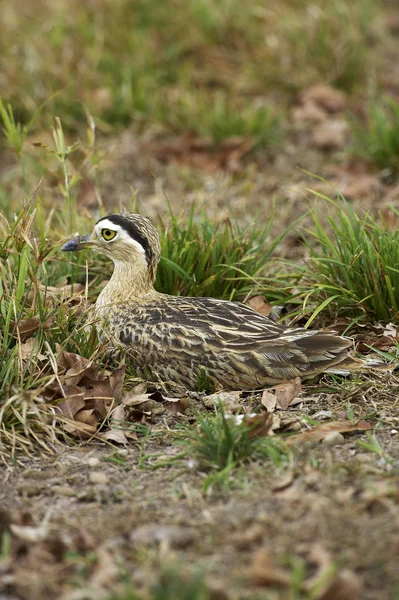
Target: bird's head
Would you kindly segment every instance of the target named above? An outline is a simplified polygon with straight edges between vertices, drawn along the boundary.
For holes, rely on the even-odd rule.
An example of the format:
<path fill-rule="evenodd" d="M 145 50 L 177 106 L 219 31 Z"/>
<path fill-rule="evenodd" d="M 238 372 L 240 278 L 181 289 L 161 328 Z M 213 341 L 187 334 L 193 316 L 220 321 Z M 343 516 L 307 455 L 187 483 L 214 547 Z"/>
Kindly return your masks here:
<path fill-rule="evenodd" d="M 152 279 L 155 279 L 156 270 L 160 257 L 160 244 L 158 232 L 150 220 L 137 214 L 127 212 L 110 215 L 99 220 L 96 224 L 91 234 L 74 238 L 65 243 L 61 248 L 62 251 L 78 251 L 88 248 L 107 256 L 117 265 L 121 263 L 127 263 L 141 268 L 146 267 Z"/>

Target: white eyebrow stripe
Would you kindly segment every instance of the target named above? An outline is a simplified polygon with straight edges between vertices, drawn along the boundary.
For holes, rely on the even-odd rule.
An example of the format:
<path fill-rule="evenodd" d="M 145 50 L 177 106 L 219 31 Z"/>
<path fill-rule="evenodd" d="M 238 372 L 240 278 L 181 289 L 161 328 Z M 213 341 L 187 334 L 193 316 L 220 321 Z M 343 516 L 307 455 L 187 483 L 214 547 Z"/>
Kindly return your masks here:
<path fill-rule="evenodd" d="M 116 231 L 119 239 L 125 243 L 130 245 L 134 247 L 139 253 L 145 256 L 145 250 L 141 244 L 137 241 L 130 237 L 130 235 L 120 226 L 114 223 L 110 220 L 105 218 L 96 224 L 95 229 L 97 236 L 102 238 L 101 233 L 101 229 L 109 229 L 112 231 Z M 113 239 L 109 242 L 112 243 Z"/>

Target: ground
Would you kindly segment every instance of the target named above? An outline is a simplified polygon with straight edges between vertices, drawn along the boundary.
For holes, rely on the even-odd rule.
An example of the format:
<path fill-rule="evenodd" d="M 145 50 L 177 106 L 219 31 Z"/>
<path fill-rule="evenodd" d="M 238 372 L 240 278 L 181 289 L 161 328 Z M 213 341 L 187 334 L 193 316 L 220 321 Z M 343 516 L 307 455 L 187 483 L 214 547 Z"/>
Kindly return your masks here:
<path fill-rule="evenodd" d="M 176 435 L 183 424 L 194 430 L 202 416 L 214 415 L 215 399 L 203 394 L 182 394 L 177 403 L 160 394 L 137 403 L 129 414 L 130 437 L 100 439 L 109 423 L 82 439 L 76 431 L 58 426 L 56 437 L 43 437 L 40 428 L 24 432 L 27 421 L 4 423 L 13 392 L 30 395 L 33 389 L 21 389 L 18 378 L 0 400 L 1 443 L 0 530 L 0 600 L 180 600 L 357 600 L 390 600 L 399 596 L 399 438 L 397 355 L 397 313 L 391 324 L 366 321 L 349 329 L 356 351 L 368 352 L 367 344 L 377 342 L 377 348 L 392 351 L 393 368 L 367 368 L 345 376 L 324 375 L 296 390 L 285 406 L 277 405 L 271 396 L 228 394 L 223 399 L 226 415 L 261 415 L 267 425 L 257 433 L 260 439 L 277 439 L 285 450 L 284 461 L 250 456 L 221 473 L 200 461 L 193 446 L 181 444 Z M 298 217 L 303 219 L 276 248 L 274 255 L 300 265 L 310 254 L 301 237 L 314 224 L 308 209 L 317 205 L 324 220 L 322 194 L 336 200 L 342 193 L 355 211 L 372 213 L 388 230 L 397 228 L 398 181 L 394 149 L 387 169 L 371 153 L 356 152 L 353 121 L 365 123 L 371 85 L 378 81 L 381 98 L 386 93 L 398 100 L 399 80 L 396 51 L 398 24 L 389 1 L 379 5 L 370 30 L 350 12 L 354 27 L 335 43 L 337 14 L 331 16 L 333 45 L 318 51 L 325 64 L 293 39 L 280 52 L 287 53 L 263 80 L 253 74 L 269 61 L 275 66 L 277 40 L 272 36 L 274 12 L 251 2 L 250 17 L 266 19 L 268 53 L 262 55 L 260 37 L 241 44 L 240 30 L 249 26 L 217 14 L 216 24 L 208 20 L 208 2 L 188 3 L 204 21 L 209 38 L 194 37 L 193 47 L 170 26 L 150 39 L 172 65 L 175 54 L 161 51 L 172 46 L 162 36 L 184 40 L 176 53 L 196 65 L 198 81 L 191 82 L 187 101 L 184 72 L 180 79 L 162 72 L 155 91 L 150 86 L 145 93 L 163 96 L 162 82 L 166 81 L 164 105 L 141 107 L 140 98 L 124 99 L 125 82 L 97 81 L 96 53 L 78 60 L 79 48 L 91 43 L 91 2 L 86 23 L 84 6 L 74 5 L 82 24 L 63 48 L 61 65 L 39 65 L 47 30 L 26 70 L 20 67 L 21 56 L 29 55 L 29 43 L 13 46 L 13 60 L 3 67 L 11 100 L 24 117 L 57 88 L 68 90 L 47 111 L 28 137 L 23 160 L 4 143 L 0 144 L 0 208 L 10 223 L 14 212 L 40 183 L 37 219 L 55 213 L 56 233 L 46 230 L 52 240 L 71 235 L 62 204 L 68 204 L 61 163 L 31 142 L 53 145 L 49 124 L 60 113 L 69 144 L 86 129 L 80 113 L 69 104 L 77 93 L 73 76 L 77 64 L 82 100 L 98 121 L 96 149 L 84 146 L 68 161 L 77 217 L 88 225 L 101 214 L 128 208 L 149 216 L 162 227 L 169 226 L 169 206 L 184 220 L 194 203 L 196 220 L 225 222 L 233 215 L 241 224 L 266 223 L 273 213 L 273 235 L 278 235 Z M 219 122 L 208 104 L 200 105 L 223 87 L 253 102 L 241 110 L 272 104 L 277 111 L 283 103 L 280 139 L 272 144 L 235 130 L 216 140 Z M 349 322 L 336 313 L 322 312 L 312 324 L 345 329 Z M 69 29 L 54 14 L 49 28 L 55 48 Z M 309 34 L 324 14 L 317 3 L 308 7 Z M 117 36 L 103 37 L 93 35 L 96 49 L 103 41 L 111 56 Z M 9 8 L 5 26 L 12 41 L 18 18 Z M 132 381 L 126 377 L 118 402 L 131 398 Z M 226 56 L 219 49 L 223 35 L 214 31 L 226 19 Z M 307 59 L 312 68 L 299 71 L 294 52 Z M 209 72 L 198 64 L 206 48 L 211 54 Z M 133 76 L 129 56 L 121 58 L 125 78 Z M 351 66 L 350 57 L 359 58 L 364 44 L 370 57 Z M 23 27 L 38 18 L 24 6 Z M 41 79 L 48 66 L 53 78 L 48 90 Z M 97 13 L 108 23 L 107 2 Z M 146 3 L 140 3 L 143 24 L 147 22 Z M 310 432 L 292 444 L 287 436 Z M 145 33 L 135 44 L 146 46 L 148 37 Z M 147 64 L 136 90 L 146 82 Z M 335 10 L 344 11 L 352 5 L 341 2 Z M 352 3 L 362 18 L 363 3 Z M 114 15 L 123 30 L 123 12 Z M 35 93 L 27 85 L 38 77 Z M 69 4 L 59 3 L 62 10 L 69 12 Z M 237 63 L 242 70 L 235 83 Z M 346 68 L 344 84 L 340 64 Z M 71 13 L 69 27 L 76 27 Z"/>

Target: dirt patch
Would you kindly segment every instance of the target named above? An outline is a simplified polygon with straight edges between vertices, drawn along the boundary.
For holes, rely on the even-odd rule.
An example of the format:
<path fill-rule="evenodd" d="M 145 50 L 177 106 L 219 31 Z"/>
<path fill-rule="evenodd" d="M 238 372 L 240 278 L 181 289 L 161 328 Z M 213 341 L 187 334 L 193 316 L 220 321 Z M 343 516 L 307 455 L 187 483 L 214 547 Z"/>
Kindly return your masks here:
<path fill-rule="evenodd" d="M 304 387 L 304 401 L 287 411 L 278 411 L 278 417 L 304 424 L 304 416 L 320 423 L 346 417 L 350 406 L 354 418 L 370 418 L 380 450 L 375 453 L 364 446 L 372 439 L 363 433 L 348 433 L 341 440 L 297 446 L 289 466 L 279 470 L 266 463 L 250 462 L 234 470 L 226 487 L 213 486 L 204 494 L 203 484 L 206 473 L 188 458 L 154 470 L 155 462 L 175 456 L 179 450 L 168 433 L 176 424 L 176 416 L 155 419 L 149 439 L 122 449 L 95 443 L 73 447 L 60 443 L 52 456 L 17 457 L 14 464 L 2 467 L 1 520 L 5 550 L 1 564 L 1 585 L 4 593 L 23 599 L 84 598 L 129 586 L 147 598 L 162 580 L 170 563 L 183 579 L 200 567 L 211 598 L 256 598 L 269 590 L 275 598 L 285 598 L 289 590 L 295 589 L 299 566 L 302 572 L 297 598 L 322 597 L 322 593 L 310 596 L 308 583 L 317 575 L 320 589 L 328 589 L 346 569 L 362 593 L 346 598 L 391 599 L 397 589 L 399 541 L 399 447 L 397 441 L 398 420 L 395 409 L 398 385 L 397 379 L 390 375 L 390 383 L 376 395 L 373 379 L 366 377 L 351 388 L 346 385 L 337 394 L 325 393 L 325 386 L 338 385 L 327 378 L 317 389 Z M 285 574 L 285 583 L 275 581 L 264 564 L 265 556 L 272 558 L 274 575 L 278 568 Z M 328 563 L 329 571 L 321 576 L 317 556 Z M 263 570 L 259 577 L 259 560 Z"/>

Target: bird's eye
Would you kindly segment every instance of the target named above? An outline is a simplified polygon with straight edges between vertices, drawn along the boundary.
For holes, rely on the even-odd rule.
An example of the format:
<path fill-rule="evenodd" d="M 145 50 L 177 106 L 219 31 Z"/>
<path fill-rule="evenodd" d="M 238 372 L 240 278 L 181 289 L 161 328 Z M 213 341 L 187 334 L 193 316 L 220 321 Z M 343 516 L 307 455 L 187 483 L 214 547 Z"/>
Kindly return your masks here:
<path fill-rule="evenodd" d="M 109 241 L 113 239 L 116 235 L 116 231 L 113 231 L 109 229 L 103 229 L 101 230 L 102 238 L 103 236 L 104 240 Z"/>

